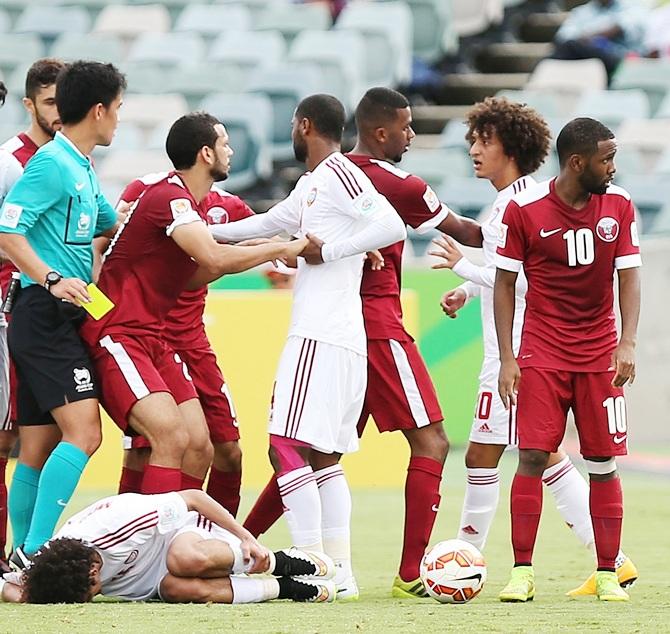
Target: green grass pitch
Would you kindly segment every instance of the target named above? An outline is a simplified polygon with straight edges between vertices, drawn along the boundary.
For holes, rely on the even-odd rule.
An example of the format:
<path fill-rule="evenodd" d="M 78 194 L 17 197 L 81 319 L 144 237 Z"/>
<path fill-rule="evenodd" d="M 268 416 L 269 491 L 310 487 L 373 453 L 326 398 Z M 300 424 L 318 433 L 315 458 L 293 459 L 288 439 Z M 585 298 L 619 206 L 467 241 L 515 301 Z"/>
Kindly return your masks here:
<path fill-rule="evenodd" d="M 670 540 L 667 533 L 670 525 L 669 480 L 635 473 L 623 473 L 626 512 L 623 547 L 640 569 L 641 578 L 632 590 L 629 604 L 600 604 L 592 598 L 573 602 L 563 594 L 583 580 L 593 569 L 593 561 L 560 520 L 550 496 L 546 495 L 535 560 L 537 591 L 535 601 L 526 605 L 498 603 L 496 594 L 506 581 L 511 562 L 507 492 L 515 457 L 504 456 L 503 495 L 486 551 L 489 577 L 481 596 L 464 606 L 441 605 L 431 600 L 394 600 L 388 594 L 398 561 L 402 526 L 403 504 L 401 490 L 358 490 L 354 492 L 353 537 L 354 564 L 361 591 L 359 602 L 328 605 L 300 605 L 282 601 L 242 606 L 138 604 L 101 602 L 75 606 L 1 605 L 0 632 L 61 632 L 65 633 L 136 632 L 213 632 L 310 634 L 315 633 L 457 632 L 470 633 L 598 632 L 645 633 L 670 632 Z M 455 452 L 450 456 L 443 486 L 443 498 L 432 541 L 455 536 L 464 487 L 463 455 Z M 263 540 L 269 547 L 278 548 L 288 545 L 288 533 L 282 521 Z M 68 515 L 92 501 L 92 495 L 78 494 L 67 511 Z M 241 517 L 253 500 L 255 492 L 246 491 Z"/>

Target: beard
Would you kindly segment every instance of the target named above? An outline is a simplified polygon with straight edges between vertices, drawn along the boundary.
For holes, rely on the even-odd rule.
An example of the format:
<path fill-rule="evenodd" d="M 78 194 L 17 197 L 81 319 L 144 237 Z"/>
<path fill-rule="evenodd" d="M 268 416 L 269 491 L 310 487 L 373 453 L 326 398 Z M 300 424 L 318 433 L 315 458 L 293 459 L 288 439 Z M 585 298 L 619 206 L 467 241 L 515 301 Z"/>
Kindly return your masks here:
<path fill-rule="evenodd" d="M 602 180 L 597 180 L 593 174 L 589 173 L 586 173 L 581 175 L 579 182 L 583 189 L 590 194 L 599 195 L 605 194 L 609 185 L 609 178 Z"/>
<path fill-rule="evenodd" d="M 55 137 L 56 130 L 54 126 L 58 126 L 59 130 L 61 125 L 58 119 L 51 124 L 39 113 L 36 108 L 36 121 L 39 127 L 45 134 L 51 138 Z"/>
<path fill-rule="evenodd" d="M 219 182 L 223 181 L 227 179 L 229 175 L 229 170 L 225 170 L 218 165 L 214 165 L 210 170 L 210 176 L 215 182 Z"/>
<path fill-rule="evenodd" d="M 302 140 L 298 140 L 294 139 L 293 144 L 294 155 L 296 160 L 301 163 L 305 163 L 307 158 L 307 145 Z"/>

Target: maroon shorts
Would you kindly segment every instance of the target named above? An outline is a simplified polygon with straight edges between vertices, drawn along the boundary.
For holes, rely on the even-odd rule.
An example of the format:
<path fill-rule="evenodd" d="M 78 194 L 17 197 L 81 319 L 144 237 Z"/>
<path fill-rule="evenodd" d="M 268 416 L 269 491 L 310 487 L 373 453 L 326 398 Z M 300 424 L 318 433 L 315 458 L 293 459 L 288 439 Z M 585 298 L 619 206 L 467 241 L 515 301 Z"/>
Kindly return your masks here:
<path fill-rule="evenodd" d="M 521 377 L 517 399 L 517 426 L 520 449 L 536 449 L 552 452 L 557 450 L 564 436 L 568 410 L 572 409 L 579 438 L 581 454 L 586 457 L 608 457 L 627 454 L 627 433 L 626 412 L 623 389 L 611 386 L 614 371 L 598 373 L 574 372 L 539 368 L 521 368 Z"/>
<path fill-rule="evenodd" d="M 239 440 L 240 434 L 233 403 L 229 390 L 222 373 L 218 366 L 215 354 L 209 345 L 194 349 L 179 350 L 178 355 L 187 366 L 203 410 L 209 430 L 212 443 L 219 443 Z M 149 442 L 143 436 L 133 436 L 131 448 L 150 447 Z"/>
<path fill-rule="evenodd" d="M 123 432 L 128 428 L 128 414 L 137 401 L 152 393 L 167 392 L 171 394 L 177 404 L 197 397 L 196 392 L 187 367 L 180 357 L 159 338 L 145 335 L 138 337 L 119 334 L 104 336 L 91 352 L 97 375 L 100 379 L 102 404 L 109 415 Z"/>
<path fill-rule="evenodd" d="M 358 435 L 362 435 L 369 416 L 372 416 L 380 432 L 420 428 L 443 419 L 436 392 L 424 362 L 414 342 L 410 340 L 400 341 L 390 340 L 368 340 L 368 382 L 363 409 L 358 425 Z"/>

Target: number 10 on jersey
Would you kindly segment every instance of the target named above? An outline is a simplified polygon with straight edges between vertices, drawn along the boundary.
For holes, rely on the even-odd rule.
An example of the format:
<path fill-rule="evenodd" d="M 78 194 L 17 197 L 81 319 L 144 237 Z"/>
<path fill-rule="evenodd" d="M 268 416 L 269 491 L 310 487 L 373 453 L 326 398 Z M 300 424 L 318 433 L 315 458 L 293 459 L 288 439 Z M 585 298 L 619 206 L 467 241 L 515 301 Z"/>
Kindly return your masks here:
<path fill-rule="evenodd" d="M 566 242 L 567 247 L 568 265 L 572 267 L 579 265 L 586 265 L 591 264 L 594 260 L 594 239 L 593 232 L 587 228 L 581 228 L 576 230 L 572 229 L 565 232 L 562 237 Z"/>

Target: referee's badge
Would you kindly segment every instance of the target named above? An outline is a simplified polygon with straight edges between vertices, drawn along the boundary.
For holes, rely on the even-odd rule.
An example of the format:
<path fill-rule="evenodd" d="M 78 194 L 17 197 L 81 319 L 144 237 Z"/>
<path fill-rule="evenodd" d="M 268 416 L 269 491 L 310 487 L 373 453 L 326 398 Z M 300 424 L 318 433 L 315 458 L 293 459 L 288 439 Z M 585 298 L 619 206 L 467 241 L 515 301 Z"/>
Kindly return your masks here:
<path fill-rule="evenodd" d="M 0 225 L 12 228 L 16 228 L 23 211 L 23 207 L 12 203 L 5 203 L 2 209 L 2 212 L 0 216 Z"/>
<path fill-rule="evenodd" d="M 93 385 L 91 376 L 90 371 L 86 368 L 73 368 L 73 375 L 74 381 L 76 385 L 75 390 L 79 393 L 93 390 Z"/>

